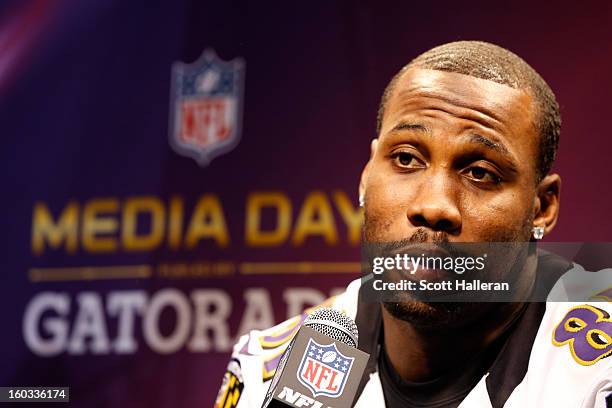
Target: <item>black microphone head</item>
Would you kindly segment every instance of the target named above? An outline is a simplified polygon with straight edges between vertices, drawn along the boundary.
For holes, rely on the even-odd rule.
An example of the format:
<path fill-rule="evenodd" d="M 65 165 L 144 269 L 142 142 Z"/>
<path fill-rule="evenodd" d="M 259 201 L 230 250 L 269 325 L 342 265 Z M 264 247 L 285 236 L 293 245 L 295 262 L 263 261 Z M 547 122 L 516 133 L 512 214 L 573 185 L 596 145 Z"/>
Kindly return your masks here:
<path fill-rule="evenodd" d="M 356 324 L 353 319 L 341 312 L 331 308 L 321 308 L 312 312 L 304 322 L 303 325 L 317 331 L 351 347 L 357 347 L 358 343 L 358 330 Z"/>

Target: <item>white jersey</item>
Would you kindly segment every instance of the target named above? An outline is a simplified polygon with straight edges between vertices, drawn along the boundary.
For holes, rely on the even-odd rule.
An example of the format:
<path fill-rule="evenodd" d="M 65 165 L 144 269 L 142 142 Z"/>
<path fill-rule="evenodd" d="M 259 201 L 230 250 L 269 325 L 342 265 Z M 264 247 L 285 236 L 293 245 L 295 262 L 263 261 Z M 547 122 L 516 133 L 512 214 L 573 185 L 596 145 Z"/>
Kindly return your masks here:
<path fill-rule="evenodd" d="M 612 407 L 612 358 L 605 358 L 612 354 L 612 298 L 607 301 L 587 302 L 560 302 L 530 303 L 495 362 L 458 407 L 465 408 L 470 407 L 515 408 L 536 407 L 573 408 Z M 311 310 L 266 330 L 254 330 L 241 338 L 235 347 L 216 402 L 216 408 L 232 408 L 261 407 L 262 403 L 279 360 L 287 345 Z M 342 294 L 330 299 L 321 306 L 332 307 L 352 317 L 357 323 L 360 336 L 360 348 L 371 355 L 355 406 L 359 408 L 385 407 L 385 401 L 378 368 L 378 334 L 380 330 L 380 307 L 374 304 L 366 305 L 359 302 L 360 280 L 352 282 Z M 576 273 L 575 267 L 570 273 Z"/>

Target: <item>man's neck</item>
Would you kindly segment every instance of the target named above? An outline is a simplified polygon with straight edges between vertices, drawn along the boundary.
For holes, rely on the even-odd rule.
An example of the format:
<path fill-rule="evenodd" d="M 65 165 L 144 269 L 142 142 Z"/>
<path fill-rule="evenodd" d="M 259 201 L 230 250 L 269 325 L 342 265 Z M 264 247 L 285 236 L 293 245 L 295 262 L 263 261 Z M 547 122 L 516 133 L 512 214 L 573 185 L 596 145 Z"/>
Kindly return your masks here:
<path fill-rule="evenodd" d="M 419 328 L 409 322 L 394 317 L 381 305 L 384 331 L 384 345 L 393 368 L 405 381 L 416 382 L 428 381 L 442 376 L 446 373 L 465 366 L 480 352 L 484 350 L 500 336 L 516 319 L 523 309 L 524 303 L 489 303 L 484 306 L 489 308 L 479 320 L 464 327 L 438 328 Z"/>
<path fill-rule="evenodd" d="M 526 299 L 532 291 L 536 280 L 537 258 L 535 254 L 528 257 L 519 276 L 525 277 L 517 283 L 516 301 L 507 303 L 481 303 L 482 308 L 475 308 L 473 313 L 468 316 L 474 320 L 464 325 L 439 325 L 439 327 L 422 327 L 392 315 L 385 307 L 381 305 L 385 350 L 394 369 L 405 381 L 420 382 L 435 379 L 455 369 L 466 366 L 477 354 L 483 351 L 497 339 L 517 320 L 524 309 Z"/>

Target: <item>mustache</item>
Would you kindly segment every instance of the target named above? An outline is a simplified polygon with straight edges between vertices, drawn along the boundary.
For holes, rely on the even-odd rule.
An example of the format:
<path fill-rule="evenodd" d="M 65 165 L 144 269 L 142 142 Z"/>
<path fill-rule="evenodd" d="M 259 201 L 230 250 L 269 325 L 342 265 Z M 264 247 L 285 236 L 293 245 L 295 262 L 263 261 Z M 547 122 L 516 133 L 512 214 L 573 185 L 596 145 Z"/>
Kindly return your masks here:
<path fill-rule="evenodd" d="M 425 243 L 448 246 L 449 242 L 448 234 L 442 231 L 431 232 L 424 228 L 420 227 L 415 230 L 409 237 L 396 241 L 386 243 L 383 247 L 386 250 L 392 251 L 413 246 L 414 244 Z"/>
<path fill-rule="evenodd" d="M 424 250 L 431 249 L 432 246 L 437 247 L 448 254 L 453 257 L 468 256 L 468 253 L 460 249 L 457 245 L 453 245 L 449 240 L 449 236 L 446 232 L 440 231 L 433 232 L 423 228 L 417 228 L 409 237 L 396 241 L 384 243 L 380 248 L 384 253 L 389 254 L 395 253 L 400 250 L 404 252 L 420 252 Z M 427 247 L 418 244 L 428 244 Z"/>
<path fill-rule="evenodd" d="M 420 227 L 406 240 L 402 241 L 409 241 L 405 243 L 421 243 L 430 242 L 436 244 L 445 244 L 449 243 L 449 238 L 447 233 L 442 231 L 430 232 L 424 228 Z"/>

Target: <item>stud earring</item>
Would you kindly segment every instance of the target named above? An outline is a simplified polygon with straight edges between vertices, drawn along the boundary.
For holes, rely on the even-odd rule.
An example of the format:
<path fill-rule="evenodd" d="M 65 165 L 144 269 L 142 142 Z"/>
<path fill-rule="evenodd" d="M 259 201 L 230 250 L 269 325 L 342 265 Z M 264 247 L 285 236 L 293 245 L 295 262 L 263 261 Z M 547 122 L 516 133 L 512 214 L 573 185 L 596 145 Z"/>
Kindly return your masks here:
<path fill-rule="evenodd" d="M 532 229 L 533 236 L 536 240 L 540 240 L 543 238 L 544 234 L 544 228 L 540 226 L 537 226 Z"/>
<path fill-rule="evenodd" d="M 359 207 L 364 207 L 365 201 L 364 196 L 365 195 L 361 194 L 360 193 L 358 201 L 359 203 Z"/>

